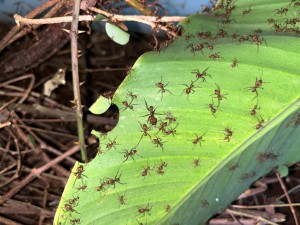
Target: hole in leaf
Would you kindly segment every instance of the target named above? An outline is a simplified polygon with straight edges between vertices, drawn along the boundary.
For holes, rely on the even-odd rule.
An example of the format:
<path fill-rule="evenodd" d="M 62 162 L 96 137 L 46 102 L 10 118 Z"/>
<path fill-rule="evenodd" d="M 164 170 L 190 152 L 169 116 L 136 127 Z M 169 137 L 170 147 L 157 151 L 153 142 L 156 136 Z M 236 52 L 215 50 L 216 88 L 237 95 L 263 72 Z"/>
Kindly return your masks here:
<path fill-rule="evenodd" d="M 111 104 L 110 99 L 105 99 L 104 97 L 103 101 L 109 101 L 110 106 L 107 108 L 105 112 L 100 115 L 92 114 L 87 115 L 91 118 L 88 118 L 90 126 L 89 129 L 93 135 L 91 135 L 88 141 L 89 147 L 87 148 L 88 150 L 88 158 L 91 159 L 95 158 L 99 152 L 99 138 L 106 136 L 107 133 L 111 131 L 117 126 L 119 118 L 119 109 L 116 104 Z M 91 108 L 97 103 L 99 99 L 93 104 L 94 105 L 90 108 L 90 111 L 97 112 L 92 109 L 91 111 Z"/>

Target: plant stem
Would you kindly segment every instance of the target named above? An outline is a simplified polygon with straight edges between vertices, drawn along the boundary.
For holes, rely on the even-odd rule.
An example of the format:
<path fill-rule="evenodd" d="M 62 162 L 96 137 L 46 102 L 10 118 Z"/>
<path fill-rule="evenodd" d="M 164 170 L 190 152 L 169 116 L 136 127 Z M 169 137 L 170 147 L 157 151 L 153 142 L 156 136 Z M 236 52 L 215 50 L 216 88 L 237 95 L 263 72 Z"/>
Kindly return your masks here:
<path fill-rule="evenodd" d="M 72 18 L 73 16 L 73 20 L 71 24 L 70 38 L 71 40 L 71 49 L 72 69 L 73 89 L 74 97 L 74 101 L 76 108 L 76 115 L 78 131 L 79 141 L 81 152 L 82 161 L 87 162 L 86 148 L 85 147 L 84 133 L 82 117 L 83 117 L 81 101 L 80 92 L 80 87 L 78 71 L 78 49 L 77 42 L 78 28 L 78 24 L 80 5 L 80 0 L 75 0 L 74 4 L 73 13 Z"/>

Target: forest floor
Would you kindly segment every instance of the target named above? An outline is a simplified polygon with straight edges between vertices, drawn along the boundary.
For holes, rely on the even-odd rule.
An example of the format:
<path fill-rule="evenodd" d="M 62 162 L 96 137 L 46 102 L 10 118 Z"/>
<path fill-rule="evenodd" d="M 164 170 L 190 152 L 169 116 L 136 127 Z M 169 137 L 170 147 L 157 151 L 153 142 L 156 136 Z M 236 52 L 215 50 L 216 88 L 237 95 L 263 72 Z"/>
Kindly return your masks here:
<path fill-rule="evenodd" d="M 9 196 L 4 204 L 0 205 L 0 224 L 22 224 L 26 225 L 43 224 L 52 224 L 55 212 L 71 170 L 75 162 L 80 160 L 80 151 L 67 157 L 59 163 L 51 166 L 46 172 L 36 176 L 35 169 L 50 163 L 57 157 L 74 148 L 74 143 L 78 142 L 76 119 L 72 103 L 73 97 L 71 74 L 70 47 L 69 42 L 57 53 L 49 59 L 30 70 L 25 74 L 34 74 L 34 79 L 30 76 L 18 75 L 10 78 L 0 83 L 0 125 L 4 125 L 0 130 L 0 196 Z M 89 106 L 102 94 L 114 92 L 126 76 L 126 72 L 143 53 L 153 50 L 154 41 L 151 35 L 132 33 L 129 43 L 123 47 L 112 42 L 103 31 L 93 31 L 91 35 L 82 35 L 78 38 L 82 56 L 80 58 L 80 81 L 85 81 L 81 88 L 81 92 L 84 116 L 85 137 L 88 145 L 87 150 L 89 160 L 96 156 L 97 152 L 98 142 L 90 133 L 92 129 L 106 132 L 112 129 L 118 123 L 118 109 L 113 106 L 103 115 L 99 116 L 91 114 L 88 110 Z M 249 197 L 234 201 L 233 205 L 265 205 L 275 201 L 279 203 L 286 202 L 286 198 L 275 173 L 270 173 L 253 184 L 245 194 Z M 263 216 L 278 218 L 277 224 L 295 224 L 294 218 L 290 208 L 276 208 L 271 204 L 266 208 L 258 209 L 244 208 L 241 220 L 234 222 L 228 222 L 228 218 L 232 219 L 238 216 L 229 210 L 236 209 L 231 206 L 227 210 L 211 219 L 209 224 L 256 224 L 258 217 Z M 64 69 L 66 83 L 53 90 L 50 97 L 45 96 L 44 91 L 45 82 L 53 77 L 59 69 Z M 289 168 L 289 175 L 283 179 L 287 190 L 298 185 L 300 181 L 300 164 Z M 288 194 L 294 200 L 300 200 L 300 188 Z M 0 37 L 9 31 L 9 26 L 1 26 Z M 300 215 L 299 208 L 295 208 L 295 215 Z M 16 46 L 22 45 L 22 40 L 16 42 Z M 6 55 L 15 50 L 6 49 Z M 31 181 L 26 180 L 31 175 Z M 252 214 L 253 218 L 246 217 Z M 0 56 L 0 61 L 4 58 Z"/>

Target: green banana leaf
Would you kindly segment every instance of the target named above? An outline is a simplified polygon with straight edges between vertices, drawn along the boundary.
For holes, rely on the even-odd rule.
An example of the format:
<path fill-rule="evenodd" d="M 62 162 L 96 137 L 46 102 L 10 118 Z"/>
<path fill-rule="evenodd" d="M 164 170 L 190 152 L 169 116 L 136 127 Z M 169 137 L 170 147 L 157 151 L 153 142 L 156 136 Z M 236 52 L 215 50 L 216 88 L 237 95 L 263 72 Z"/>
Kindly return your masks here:
<path fill-rule="evenodd" d="M 107 134 L 93 132 L 99 139 L 99 151 L 94 160 L 86 164 L 76 163 L 65 189 L 56 213 L 55 224 L 165 224 L 175 224 L 186 225 L 203 224 L 213 215 L 223 210 L 258 178 L 279 167 L 288 166 L 300 161 L 300 87 L 300 73 L 299 60 L 300 56 L 299 1 L 282 1 L 266 0 L 254 1 L 240 0 L 232 1 L 228 0 L 219 3 L 213 12 L 206 15 L 194 15 L 186 19 L 181 24 L 186 32 L 159 52 L 150 52 L 141 56 L 134 65 L 131 72 L 117 90 L 111 102 L 119 107 L 119 120 L 117 126 Z M 108 106 L 107 99 L 98 100 L 91 109 L 101 114 Z"/>

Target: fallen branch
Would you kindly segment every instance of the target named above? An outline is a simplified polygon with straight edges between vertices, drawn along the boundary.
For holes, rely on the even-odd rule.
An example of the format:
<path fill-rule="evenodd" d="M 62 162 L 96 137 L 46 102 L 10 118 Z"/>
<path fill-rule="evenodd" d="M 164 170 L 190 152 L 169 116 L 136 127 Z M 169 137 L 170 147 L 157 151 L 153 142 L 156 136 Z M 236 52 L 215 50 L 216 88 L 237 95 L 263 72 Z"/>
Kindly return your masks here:
<path fill-rule="evenodd" d="M 177 22 L 182 20 L 186 18 L 185 17 L 177 16 L 168 16 L 162 17 L 148 16 L 126 15 L 118 15 L 112 14 L 94 7 L 90 7 L 89 10 L 103 15 L 108 18 L 112 21 L 131 21 L 138 22 L 149 25 L 153 29 L 157 30 L 158 29 L 163 30 L 168 33 L 175 37 L 177 36 L 177 34 L 166 27 L 159 24 L 160 23 L 162 23 Z M 15 14 L 14 18 L 18 26 L 22 24 L 52 24 L 57 23 L 72 22 L 72 16 L 56 17 L 51 18 L 31 19 L 23 17 L 19 15 Z M 80 15 L 78 18 L 79 21 L 94 21 L 97 17 L 93 15 Z M 108 19 L 106 19 L 101 20 L 104 21 Z"/>
<path fill-rule="evenodd" d="M 168 16 L 159 18 L 154 16 L 150 16 L 128 15 L 118 15 L 106 13 L 104 13 L 105 11 L 92 7 L 91 10 L 98 13 L 102 14 L 112 19 L 112 20 L 125 21 L 132 21 L 144 23 L 152 22 L 154 23 L 161 22 L 165 23 L 170 22 L 178 22 L 186 18 L 187 17 L 175 16 Z M 32 19 L 20 16 L 21 15 L 16 14 L 13 16 L 18 26 L 22 24 L 30 24 L 35 25 L 40 24 L 51 24 L 68 22 L 72 22 L 72 16 L 55 17 L 49 18 Z M 94 21 L 97 17 L 93 15 L 80 15 L 79 17 L 79 21 Z M 107 19 L 102 19 L 105 20 Z"/>

